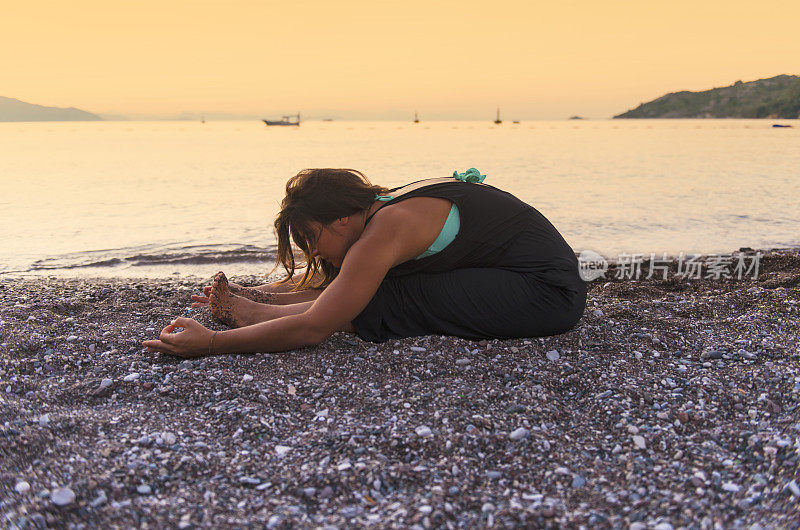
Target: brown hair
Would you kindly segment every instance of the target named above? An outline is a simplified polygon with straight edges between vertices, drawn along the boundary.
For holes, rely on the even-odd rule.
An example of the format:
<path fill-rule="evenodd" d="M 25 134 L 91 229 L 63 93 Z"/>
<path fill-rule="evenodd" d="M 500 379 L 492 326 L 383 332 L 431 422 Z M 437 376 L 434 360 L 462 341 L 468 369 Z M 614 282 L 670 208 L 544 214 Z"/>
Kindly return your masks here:
<path fill-rule="evenodd" d="M 310 243 L 314 236 L 309 225 L 312 221 L 327 225 L 336 220 L 367 209 L 372 205 L 376 196 L 388 192 L 387 188 L 371 184 L 364 174 L 353 169 L 318 168 L 302 170 L 286 183 L 286 195 L 282 201 L 280 211 L 275 220 L 274 225 L 278 244 L 275 270 L 282 264 L 288 275 L 281 283 L 290 281 L 297 266 L 291 246 L 291 240 L 303 252 L 307 266 L 301 281 L 295 286 L 294 290 L 326 287 L 338 273 L 338 269 L 323 259 L 311 256 Z"/>

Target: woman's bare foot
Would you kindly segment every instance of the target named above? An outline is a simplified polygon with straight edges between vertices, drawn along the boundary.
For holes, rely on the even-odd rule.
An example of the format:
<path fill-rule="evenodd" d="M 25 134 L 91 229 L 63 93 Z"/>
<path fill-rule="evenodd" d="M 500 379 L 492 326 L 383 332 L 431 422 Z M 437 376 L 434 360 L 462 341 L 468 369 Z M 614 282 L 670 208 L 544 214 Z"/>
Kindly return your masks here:
<path fill-rule="evenodd" d="M 232 282 L 228 281 L 228 289 L 231 294 L 243 297 L 262 304 L 270 304 L 281 303 L 277 298 L 276 294 L 271 292 L 266 292 L 255 288 L 245 287 L 239 285 Z M 192 307 L 207 307 L 209 303 L 209 298 L 212 288 L 211 284 L 203 288 L 203 295 L 190 295 L 193 302 Z"/>
<path fill-rule="evenodd" d="M 274 318 L 270 313 L 269 306 L 232 293 L 227 278 L 221 270 L 214 277 L 208 297 L 211 313 L 215 319 L 231 327 L 242 327 Z"/>
<path fill-rule="evenodd" d="M 231 292 L 236 295 L 241 296 L 253 301 L 263 304 L 275 303 L 276 294 L 248 287 L 243 287 L 238 285 L 236 286 L 231 286 Z"/>

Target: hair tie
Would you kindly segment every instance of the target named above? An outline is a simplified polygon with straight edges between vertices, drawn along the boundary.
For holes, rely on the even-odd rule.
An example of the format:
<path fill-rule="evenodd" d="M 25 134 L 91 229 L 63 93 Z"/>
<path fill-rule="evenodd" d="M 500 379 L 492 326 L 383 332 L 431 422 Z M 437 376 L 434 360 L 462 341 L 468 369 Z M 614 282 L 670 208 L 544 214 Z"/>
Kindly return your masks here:
<path fill-rule="evenodd" d="M 452 177 L 463 182 L 476 183 L 482 183 L 486 176 L 481 174 L 476 168 L 471 168 L 463 173 L 459 173 L 456 171 L 454 171 Z"/>

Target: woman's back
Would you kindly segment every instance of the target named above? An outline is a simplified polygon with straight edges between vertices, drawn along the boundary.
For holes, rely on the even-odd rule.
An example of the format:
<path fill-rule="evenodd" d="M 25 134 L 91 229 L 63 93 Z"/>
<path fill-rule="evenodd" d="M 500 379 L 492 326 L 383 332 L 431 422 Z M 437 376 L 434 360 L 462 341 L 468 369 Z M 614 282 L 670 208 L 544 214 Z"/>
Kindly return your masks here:
<path fill-rule="evenodd" d="M 459 209 L 459 232 L 451 243 L 435 254 L 419 259 L 406 261 L 389 270 L 387 277 L 400 276 L 421 272 L 441 272 L 462 268 L 491 267 L 535 274 L 548 284 L 575 288 L 583 283 L 578 274 L 578 263 L 574 252 L 554 226 L 536 209 L 506 192 L 485 184 L 464 182 L 452 179 L 432 179 L 430 185 L 423 181 L 389 191 L 394 198 L 385 203 L 382 208 L 416 197 L 433 197 L 450 200 Z"/>

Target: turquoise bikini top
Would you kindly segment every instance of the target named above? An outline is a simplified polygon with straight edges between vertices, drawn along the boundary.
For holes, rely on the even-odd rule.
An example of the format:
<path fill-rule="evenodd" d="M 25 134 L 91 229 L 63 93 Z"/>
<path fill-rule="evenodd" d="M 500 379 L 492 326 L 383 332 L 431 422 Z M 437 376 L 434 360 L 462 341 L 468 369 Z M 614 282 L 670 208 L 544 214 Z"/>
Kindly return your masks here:
<path fill-rule="evenodd" d="M 460 228 L 460 217 L 458 207 L 453 203 L 445 223 L 442 229 L 433 244 L 424 252 L 413 259 L 419 259 L 430 256 L 439 252 L 445 248 L 454 240 L 458 233 Z M 464 182 L 477 183 L 481 183 L 485 179 L 486 175 L 481 175 L 476 168 L 471 168 L 462 174 L 454 170 L 453 177 Z M 393 199 L 394 197 L 387 195 L 376 195 L 375 200 L 386 202 Z"/>

